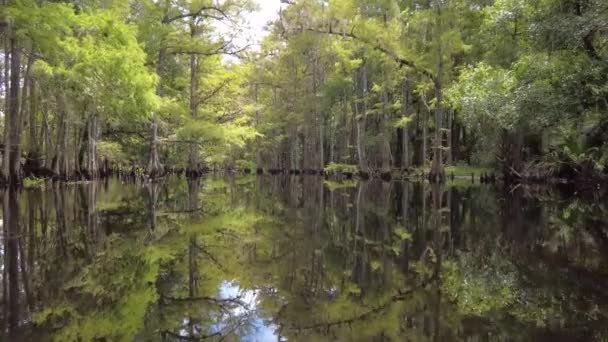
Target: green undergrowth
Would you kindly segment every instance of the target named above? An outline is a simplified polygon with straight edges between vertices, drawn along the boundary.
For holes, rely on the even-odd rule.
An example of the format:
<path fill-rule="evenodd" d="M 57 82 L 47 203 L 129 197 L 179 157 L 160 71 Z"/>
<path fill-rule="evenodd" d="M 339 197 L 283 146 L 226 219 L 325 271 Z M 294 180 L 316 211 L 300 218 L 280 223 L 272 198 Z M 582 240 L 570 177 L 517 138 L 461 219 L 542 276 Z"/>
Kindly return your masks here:
<path fill-rule="evenodd" d="M 490 174 L 493 172 L 496 173 L 492 168 L 481 166 L 475 165 L 459 164 L 451 165 L 445 166 L 445 171 L 446 175 L 463 176 L 469 176 L 472 174 L 478 176 L 485 173 Z M 412 170 L 411 174 L 416 175 L 427 175 L 431 170 L 430 166 L 426 165 L 426 166 L 417 167 Z"/>
<path fill-rule="evenodd" d="M 244 160 L 237 160 L 235 163 L 235 167 L 239 170 L 243 170 L 247 169 L 252 170 L 256 170 L 257 166 L 256 163 L 250 161 Z"/>
<path fill-rule="evenodd" d="M 45 179 L 44 178 L 30 177 L 25 177 L 23 181 L 23 186 L 26 188 L 41 188 L 43 187 L 45 183 Z"/>
<path fill-rule="evenodd" d="M 331 162 L 324 170 L 328 173 L 352 173 L 354 174 L 359 172 L 359 170 L 358 166 L 354 165 L 335 163 Z"/>
<path fill-rule="evenodd" d="M 448 187 L 453 188 L 468 188 L 482 185 L 479 181 L 472 182 L 470 177 L 467 178 L 456 178 L 452 180 L 448 180 L 446 184 L 447 184 Z"/>
<path fill-rule="evenodd" d="M 350 179 L 349 180 L 339 181 L 334 181 L 326 180 L 324 183 L 327 188 L 330 192 L 334 192 L 336 190 L 348 188 L 356 188 L 358 183 L 354 180 Z"/>
<path fill-rule="evenodd" d="M 460 164 L 453 165 L 447 166 L 445 170 L 447 175 L 453 174 L 456 176 L 471 176 L 469 175 L 474 174 L 477 176 L 485 173 L 490 174 L 495 171 L 492 169 L 487 167 L 481 166 Z"/>

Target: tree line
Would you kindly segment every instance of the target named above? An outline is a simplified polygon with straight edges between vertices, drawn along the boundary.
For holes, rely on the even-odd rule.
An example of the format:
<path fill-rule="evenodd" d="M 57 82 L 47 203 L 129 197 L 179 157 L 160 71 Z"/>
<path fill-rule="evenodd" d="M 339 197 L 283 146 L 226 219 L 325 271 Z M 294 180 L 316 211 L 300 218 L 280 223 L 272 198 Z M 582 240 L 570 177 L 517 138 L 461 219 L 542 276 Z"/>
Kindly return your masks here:
<path fill-rule="evenodd" d="M 2 181 L 17 184 L 26 176 L 48 176 L 64 180 L 101 177 L 117 170 L 136 170 L 153 178 L 178 170 L 194 178 L 210 168 L 319 173 L 332 171 L 390 176 L 397 170 L 407 174 L 423 169 L 433 180 L 445 180 L 445 166 L 464 164 L 490 166 L 501 171 L 507 179 L 584 178 L 605 177 L 608 164 L 608 4 L 600 0 L 347 0 L 343 1 L 283 0 L 279 17 L 268 25 L 270 32 L 257 50 L 238 45 L 248 12 L 255 11 L 256 5 L 248 0 L 162 0 L 69 1 L 5 0 L 1 6 L 2 54 L 1 92 L 3 120 Z"/>
<path fill-rule="evenodd" d="M 432 179 L 445 179 L 444 165 L 461 163 L 492 166 L 509 178 L 596 176 L 606 172 L 608 164 L 607 132 L 608 90 L 607 86 L 608 56 L 607 41 L 608 4 L 602 1 L 586 0 L 550 0 L 534 1 L 512 0 L 326 1 L 289 1 L 265 42 L 261 62 L 256 63 L 254 93 L 262 114 L 256 127 L 266 139 L 257 156 L 257 164 L 272 169 L 322 170 L 327 168 L 358 171 L 366 174 L 374 171 L 388 175 L 396 169 L 425 168 Z"/>
<path fill-rule="evenodd" d="M 153 177 L 164 175 L 168 166 L 183 166 L 193 171 L 201 169 L 203 150 L 206 163 L 222 163 L 255 132 L 248 124 L 243 84 L 246 79 L 248 64 L 223 63 L 223 55 L 237 55 L 242 51 L 235 40 L 245 12 L 253 9 L 251 2 L 238 0 L 218 1 L 19 1 L 3 1 L 0 24 L 2 29 L 2 89 L 4 134 L 2 180 L 9 183 L 18 183 L 26 176 L 50 176 L 62 180 L 98 178 L 118 168 L 139 170 Z M 218 27 L 223 27 L 222 35 L 218 35 Z"/>

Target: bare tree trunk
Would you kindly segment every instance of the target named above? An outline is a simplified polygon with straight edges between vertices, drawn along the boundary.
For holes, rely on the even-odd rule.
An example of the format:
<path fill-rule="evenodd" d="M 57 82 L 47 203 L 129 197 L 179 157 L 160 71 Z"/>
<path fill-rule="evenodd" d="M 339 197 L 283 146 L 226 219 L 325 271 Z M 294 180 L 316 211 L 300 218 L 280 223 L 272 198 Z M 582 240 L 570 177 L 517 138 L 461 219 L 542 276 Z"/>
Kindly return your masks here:
<path fill-rule="evenodd" d="M 197 116 L 197 107 L 198 109 L 197 100 L 198 82 L 197 78 L 198 60 L 198 55 L 195 53 L 190 53 L 190 97 L 189 102 L 191 118 L 194 120 Z M 199 149 L 198 145 L 191 143 L 189 147 L 189 157 L 188 166 L 191 171 L 198 171 L 199 158 Z M 195 19 L 194 17 L 190 25 L 191 31 L 191 38 L 195 39 L 196 35 L 196 26 Z"/>
<path fill-rule="evenodd" d="M 98 170 L 99 172 L 97 157 L 97 147 L 98 125 L 98 119 L 97 114 L 93 114 L 89 120 L 87 127 L 87 168 L 88 176 L 92 179 L 96 179 L 98 176 Z"/>
<path fill-rule="evenodd" d="M 160 161 L 158 147 L 158 132 L 159 122 L 158 113 L 154 112 L 153 115 L 152 121 L 150 125 L 150 138 L 149 145 L 150 143 L 148 164 L 146 172 L 152 179 L 162 176 L 164 173 L 164 168 Z M 162 77 L 164 70 L 164 64 L 166 49 L 164 46 L 164 39 L 161 39 L 157 65 L 157 74 Z M 157 96 L 162 96 L 162 88 L 159 80 L 156 90 Z"/>
<path fill-rule="evenodd" d="M 382 174 L 390 174 L 391 170 L 392 161 L 390 144 L 388 136 L 388 129 L 387 125 L 388 117 L 388 93 L 386 89 L 384 89 L 382 95 L 382 112 L 380 125 L 381 143 L 381 170 Z"/>
<path fill-rule="evenodd" d="M 447 125 L 447 164 L 450 165 L 453 163 L 452 136 L 453 126 L 453 124 L 454 110 L 450 109 L 448 112 Z"/>
<path fill-rule="evenodd" d="M 156 113 L 151 124 L 150 140 L 149 163 L 148 161 L 147 173 L 151 178 L 155 178 L 163 175 L 163 167 L 159 159 L 158 146 L 158 119 Z"/>
<path fill-rule="evenodd" d="M 369 172 L 368 168 L 368 164 L 365 151 L 365 143 L 364 143 L 366 127 L 367 99 L 368 90 L 367 69 L 367 65 L 363 64 L 361 71 L 360 91 L 362 95 L 363 106 L 356 104 L 355 107 L 356 111 L 357 141 L 357 153 L 359 164 L 359 168 L 361 172 L 366 174 Z M 360 106 L 362 110 L 359 110 Z"/>
<path fill-rule="evenodd" d="M 52 169 L 52 160 L 51 153 L 52 147 L 49 119 L 48 112 L 45 108 L 43 111 L 43 124 L 41 132 L 41 140 L 43 145 L 42 147 L 42 151 L 44 158 L 44 164 L 43 162 L 44 167 L 48 169 Z"/>
<path fill-rule="evenodd" d="M 11 59 L 10 70 L 11 70 L 10 79 L 10 91 L 8 100 L 9 104 L 7 113 L 6 124 L 8 129 L 5 149 L 4 166 L 9 182 L 14 183 L 18 183 L 21 177 L 20 170 L 20 155 L 21 133 L 21 119 L 19 98 L 20 100 L 20 82 L 21 52 L 16 39 L 10 38 Z"/>
<path fill-rule="evenodd" d="M 428 117 L 429 113 L 428 109 L 424 111 L 423 116 L 422 129 L 423 127 L 422 138 L 422 166 L 425 167 L 428 160 L 427 152 L 428 154 Z"/>
<path fill-rule="evenodd" d="M 430 174 L 431 181 L 443 181 L 445 178 L 445 174 L 442 157 L 442 138 L 443 116 L 443 105 L 442 101 L 443 99 L 441 79 L 439 78 L 435 80 L 435 88 L 437 100 L 435 114 L 436 124 L 433 151 L 433 159 Z M 442 72 L 442 65 L 440 65 L 440 75 Z"/>
<path fill-rule="evenodd" d="M 255 114 L 255 124 L 256 128 L 259 128 L 260 124 L 260 120 L 259 101 L 259 84 L 255 82 L 254 87 L 254 97 L 256 109 Z M 260 144 L 260 138 L 256 136 L 256 168 L 259 169 L 263 169 L 262 160 L 262 150 Z"/>
<path fill-rule="evenodd" d="M 324 119 L 323 115 L 319 110 L 317 94 L 318 90 L 318 80 L 319 76 L 318 65 L 318 58 L 316 50 L 313 54 L 313 90 L 312 88 L 313 98 L 314 116 L 318 126 L 319 130 L 318 134 L 319 150 L 318 154 L 319 160 L 318 169 L 323 170 L 325 166 L 324 153 L 325 155 L 324 146 Z"/>
<path fill-rule="evenodd" d="M 28 162 L 30 170 L 40 170 L 40 160 L 41 156 L 40 151 L 40 143 L 38 137 L 37 112 L 38 108 L 37 107 L 36 85 L 34 81 L 30 79 L 29 88 L 29 92 L 28 97 L 30 102 L 29 111 L 29 139 Z"/>
<path fill-rule="evenodd" d="M 438 72 L 437 76 L 433 81 L 435 89 L 436 103 L 435 117 L 436 121 L 435 130 L 435 137 L 433 159 L 430 174 L 430 179 L 435 182 L 439 181 L 440 182 L 445 179 L 445 174 L 442 156 L 442 139 L 443 117 L 443 78 L 444 68 L 442 47 L 441 40 L 441 36 L 437 37 L 439 46 L 438 49 Z M 442 21 L 441 4 L 437 5 L 437 14 L 436 21 L 437 27 L 440 31 Z"/>
<path fill-rule="evenodd" d="M 33 103 L 33 99 L 30 90 L 30 85 L 34 82 L 31 76 L 31 72 L 32 66 L 34 62 L 34 57 L 30 56 L 28 59 L 24 74 L 22 90 L 20 104 L 21 102 L 20 109 L 19 121 L 18 123 L 20 134 L 19 142 L 16 144 L 19 168 L 19 174 L 22 178 L 21 161 L 22 149 L 21 138 L 23 134 L 22 131 L 28 127 L 23 127 L 25 119 L 28 117 L 26 112 L 28 109 L 27 102 Z M 26 126 L 29 123 L 25 122 Z"/>
<path fill-rule="evenodd" d="M 410 167 L 410 160 L 409 142 L 410 138 L 409 133 L 409 125 L 407 122 L 402 128 L 402 150 L 403 154 L 402 158 L 402 168 L 406 169 Z M 409 89 L 410 85 L 408 79 L 405 79 L 402 85 L 402 108 L 401 106 L 402 114 L 401 112 L 403 118 L 406 119 L 409 117 L 408 110 L 409 112 Z"/>
<path fill-rule="evenodd" d="M 504 157 L 503 172 L 505 179 L 507 183 L 522 177 L 521 172 L 523 168 L 523 134 L 518 129 L 514 132 L 503 130 L 502 138 L 503 142 L 503 150 L 502 152 Z"/>
<path fill-rule="evenodd" d="M 57 124 L 58 125 L 57 132 L 57 140 L 55 148 L 55 154 L 53 166 L 53 171 L 54 175 L 63 179 L 67 179 L 67 159 L 66 155 L 67 145 L 67 106 L 64 94 L 59 94 L 57 97 L 59 116 Z"/>
<path fill-rule="evenodd" d="M 9 81 L 10 73 L 9 75 L 10 65 L 10 43 L 8 37 L 8 31 L 5 27 L 4 34 L 5 38 L 4 43 L 4 77 L 3 81 L 4 95 L 4 113 L 8 113 L 10 109 L 10 101 L 6 100 L 10 98 L 10 85 Z M 9 169 L 8 156 L 10 148 L 9 131 L 9 122 L 8 115 L 4 114 L 4 141 L 5 145 L 3 153 L 3 158 L 1 172 L 0 172 L 2 180 L 7 180 L 9 173 Z"/>

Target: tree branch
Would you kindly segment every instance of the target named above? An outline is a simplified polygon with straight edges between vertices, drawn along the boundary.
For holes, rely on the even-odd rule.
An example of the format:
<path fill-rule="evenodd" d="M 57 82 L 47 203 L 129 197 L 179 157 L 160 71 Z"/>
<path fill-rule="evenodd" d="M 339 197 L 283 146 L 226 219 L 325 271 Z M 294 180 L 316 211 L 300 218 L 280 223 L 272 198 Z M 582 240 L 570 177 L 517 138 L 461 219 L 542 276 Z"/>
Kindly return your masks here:
<path fill-rule="evenodd" d="M 243 112 L 240 110 L 238 110 L 234 112 L 225 113 L 220 116 L 216 119 L 216 122 L 220 124 L 226 123 L 236 118 L 236 116 Z"/>
<path fill-rule="evenodd" d="M 224 10 L 214 6 L 204 6 L 193 12 L 179 14 L 173 17 L 169 17 L 165 16 L 162 20 L 162 24 L 167 24 L 177 20 L 182 19 L 196 17 L 203 16 L 211 18 L 218 20 L 227 19 L 228 16 Z M 218 17 L 208 14 L 202 15 L 206 11 L 215 11 L 221 15 Z"/>
<path fill-rule="evenodd" d="M 215 96 L 221 91 L 225 88 L 235 79 L 232 78 L 228 78 L 230 79 L 227 79 L 223 82 L 216 88 L 214 89 L 203 97 L 199 98 L 196 102 L 197 106 L 206 102 L 210 99 Z"/>
<path fill-rule="evenodd" d="M 313 28 L 305 28 L 302 30 L 309 32 L 321 34 L 336 35 L 334 36 L 348 37 L 354 40 L 359 41 L 369 46 L 373 49 L 382 53 L 390 57 L 396 61 L 401 67 L 409 67 L 427 77 L 434 82 L 436 81 L 436 77 L 430 70 L 423 68 L 419 66 L 413 61 L 399 56 L 396 52 L 389 49 L 379 44 L 371 42 L 364 38 L 359 36 L 354 33 L 354 29 L 349 32 L 340 32 L 334 31 L 331 27 L 327 30 L 321 30 Z"/>
<path fill-rule="evenodd" d="M 294 326 L 289 329 L 295 330 L 306 330 L 324 328 L 327 330 L 334 326 L 338 326 L 353 323 L 357 321 L 364 320 L 375 314 L 379 313 L 389 307 L 392 303 L 405 300 L 408 297 L 417 289 L 422 289 L 438 278 L 437 273 L 435 273 L 430 278 L 421 283 L 418 287 L 400 290 L 387 301 L 382 304 L 372 308 L 369 310 L 359 315 L 344 319 L 328 322 L 321 322 L 302 327 Z"/>

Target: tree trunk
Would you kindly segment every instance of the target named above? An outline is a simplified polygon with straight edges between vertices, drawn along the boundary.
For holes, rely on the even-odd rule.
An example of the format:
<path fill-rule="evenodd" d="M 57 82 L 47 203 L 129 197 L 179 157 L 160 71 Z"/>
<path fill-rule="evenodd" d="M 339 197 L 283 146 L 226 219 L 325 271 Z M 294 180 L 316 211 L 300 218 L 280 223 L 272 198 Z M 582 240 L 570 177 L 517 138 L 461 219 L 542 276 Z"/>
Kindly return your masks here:
<path fill-rule="evenodd" d="M 438 73 L 436 77 L 433 81 L 435 90 L 436 102 L 435 117 L 436 121 L 435 130 L 435 140 L 433 150 L 433 159 L 430 174 L 429 176 L 431 181 L 437 182 L 441 182 L 445 180 L 445 172 L 442 157 L 442 139 L 443 117 L 443 78 L 444 68 L 441 35 L 437 39 L 439 45 L 438 48 Z M 441 9 L 441 3 L 437 7 L 437 16 L 436 21 L 437 27 L 440 31 L 442 25 L 441 20 L 442 16 Z"/>
<path fill-rule="evenodd" d="M 391 150 L 390 143 L 388 137 L 388 129 L 387 125 L 388 117 L 388 93 L 386 89 L 384 89 L 382 95 L 382 112 L 380 125 L 381 143 L 381 172 L 383 175 L 390 174 L 391 170 Z"/>
<path fill-rule="evenodd" d="M 150 141 L 149 161 L 146 172 L 153 179 L 161 176 L 164 174 L 163 165 L 160 163 L 158 149 L 158 119 L 155 113 L 153 121 L 151 124 Z"/>
<path fill-rule="evenodd" d="M 75 168 L 75 173 L 78 174 L 83 170 L 87 170 L 87 165 L 85 165 L 85 158 L 87 154 L 88 150 L 88 122 L 87 126 L 82 129 L 82 132 L 75 134 L 75 138 L 78 142 L 78 151 L 76 157 Z"/>
<path fill-rule="evenodd" d="M 410 167 L 410 160 L 409 139 L 410 141 L 409 132 L 409 125 L 407 122 L 402 128 L 402 150 L 403 154 L 402 158 L 402 163 L 401 165 L 404 170 Z M 409 80 L 405 79 L 402 85 L 402 108 L 401 106 L 402 114 L 401 112 L 403 118 L 406 119 L 409 117 L 408 110 L 409 112 Z"/>
<path fill-rule="evenodd" d="M 35 82 L 31 79 L 28 87 L 29 91 L 28 97 L 29 101 L 29 144 L 27 162 L 29 170 L 36 172 L 40 169 L 41 165 L 40 161 L 41 157 L 40 149 L 40 145 L 38 137 L 37 116 L 37 100 Z"/>
<path fill-rule="evenodd" d="M 153 179 L 162 176 L 164 173 L 164 168 L 160 161 L 158 147 L 158 130 L 159 122 L 158 113 L 154 112 L 152 120 L 150 124 L 150 138 L 149 145 L 150 143 L 148 163 L 146 173 Z M 164 39 L 161 37 L 156 71 L 160 78 L 164 73 L 164 62 L 166 53 L 166 49 L 164 46 Z M 159 80 L 159 82 L 156 88 L 156 92 L 158 96 L 162 96 L 162 87 Z"/>
<path fill-rule="evenodd" d="M 361 73 L 360 92 L 362 96 L 362 106 L 358 104 L 355 105 L 356 112 L 357 144 L 357 153 L 360 171 L 365 174 L 369 173 L 367 160 L 365 150 L 365 143 L 364 143 L 366 127 L 367 99 L 367 67 L 365 63 L 360 71 Z M 359 110 L 360 106 L 362 110 Z"/>
<path fill-rule="evenodd" d="M 10 69 L 10 43 L 8 37 L 7 29 L 5 27 L 4 34 L 5 38 L 4 43 L 4 76 L 3 80 L 4 98 L 4 113 L 8 113 L 10 106 L 10 101 L 5 99 L 9 99 L 10 95 L 9 71 Z M 8 115 L 4 115 L 4 139 L 5 147 L 3 153 L 2 167 L 0 170 L 0 175 L 3 181 L 7 179 L 9 172 L 8 153 L 10 149 L 9 132 L 9 124 Z"/>
<path fill-rule="evenodd" d="M 423 116 L 422 128 L 423 132 L 422 141 L 422 154 L 421 152 L 422 160 L 422 165 L 423 167 L 427 165 L 428 157 L 427 155 L 428 151 L 428 120 L 429 111 L 428 109 L 424 111 Z"/>
<path fill-rule="evenodd" d="M 8 298 L 4 298 L 5 305 L 8 310 L 7 322 L 8 321 L 9 336 L 16 336 L 19 327 L 20 315 L 19 288 L 19 272 L 18 267 L 19 263 L 18 250 L 18 239 L 20 234 L 19 223 L 20 204 L 19 197 L 19 191 L 13 187 L 10 187 L 4 191 L 3 212 L 3 225 L 7 234 L 5 238 L 6 241 L 4 254 L 5 256 L 5 265 L 7 266 L 8 286 Z"/>
<path fill-rule="evenodd" d="M 318 57 L 315 52 L 313 55 L 313 84 L 312 91 L 313 99 L 314 117 L 317 122 L 317 125 L 319 129 L 318 134 L 318 143 L 319 147 L 318 156 L 318 169 L 323 170 L 325 166 L 324 135 L 324 119 L 323 115 L 319 110 L 318 102 L 319 100 L 317 95 L 318 89 L 318 80 L 319 76 L 318 65 Z"/>
<path fill-rule="evenodd" d="M 447 164 L 450 165 L 453 163 L 452 139 L 453 123 L 453 119 L 454 111 L 455 110 L 451 109 L 448 111 L 447 122 Z"/>
<path fill-rule="evenodd" d="M 20 93 L 20 83 L 21 51 L 15 39 L 13 37 L 10 41 L 11 57 L 10 71 L 11 69 L 10 79 L 9 108 L 7 113 L 6 124 L 8 129 L 5 150 L 4 162 L 5 164 L 4 169 L 10 183 L 18 183 L 21 177 L 20 170 L 20 157 L 21 131 L 21 118 L 19 105 Z"/>
<path fill-rule="evenodd" d="M 456 111 L 453 112 L 452 123 L 451 145 L 451 149 L 450 149 L 452 157 L 452 162 L 461 160 L 461 151 L 460 149 L 462 132 L 461 127 L 458 123 L 456 119 Z"/>
<path fill-rule="evenodd" d="M 442 182 L 445 178 L 445 174 L 442 157 L 442 138 L 443 116 L 442 91 L 441 80 L 437 79 L 435 82 L 435 88 L 437 103 L 436 102 L 435 117 L 436 121 L 435 126 L 435 134 L 433 150 L 433 157 L 430 175 L 430 179 L 435 182 Z"/>
<path fill-rule="evenodd" d="M 44 157 L 43 166 L 48 169 L 52 169 L 52 160 L 51 153 L 52 147 L 48 112 L 45 108 L 43 111 L 43 120 L 41 132 L 42 152 Z"/>
<path fill-rule="evenodd" d="M 98 171 L 99 171 L 97 157 L 97 147 L 98 125 L 98 118 L 96 114 L 93 114 L 89 120 L 87 127 L 87 171 L 89 179 L 95 179 L 99 176 Z"/>
<path fill-rule="evenodd" d="M 255 109 L 256 107 L 255 114 L 255 125 L 258 130 L 260 126 L 261 120 L 259 108 L 259 84 L 255 82 L 254 87 L 254 91 Z M 256 137 L 256 152 L 255 150 L 256 158 L 256 169 L 263 169 L 262 156 L 262 149 L 260 145 L 260 137 Z"/>
<path fill-rule="evenodd" d="M 55 155 L 53 165 L 53 172 L 56 177 L 65 180 L 67 179 L 67 160 L 66 156 L 67 142 L 67 107 L 64 93 L 57 96 L 59 116 L 57 123 L 58 126 L 57 131 L 57 140 L 55 148 Z"/>
<path fill-rule="evenodd" d="M 503 169 L 503 174 L 507 183 L 521 178 L 521 172 L 523 168 L 523 135 L 520 131 L 510 132 L 503 129 L 503 156 L 504 160 Z"/>
<path fill-rule="evenodd" d="M 198 90 L 197 74 L 198 62 L 198 55 L 195 53 L 190 53 L 190 97 L 189 102 L 191 118 L 194 120 L 197 116 L 197 98 L 196 94 Z M 191 171 L 198 171 L 199 157 L 199 146 L 193 143 L 191 143 L 189 147 L 189 157 L 188 166 Z M 191 37 L 193 40 L 196 36 L 196 25 L 193 18 L 193 21 L 190 26 L 191 30 Z"/>

